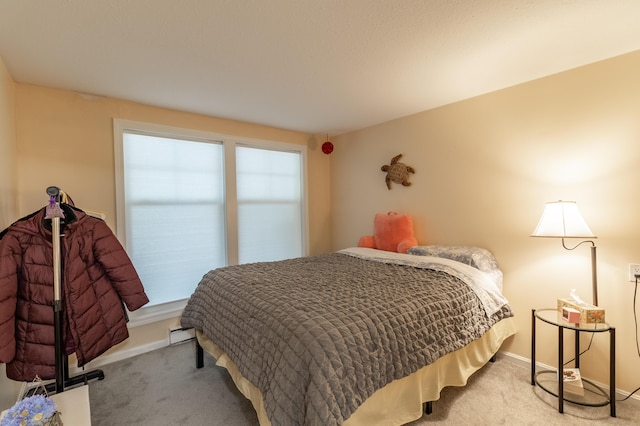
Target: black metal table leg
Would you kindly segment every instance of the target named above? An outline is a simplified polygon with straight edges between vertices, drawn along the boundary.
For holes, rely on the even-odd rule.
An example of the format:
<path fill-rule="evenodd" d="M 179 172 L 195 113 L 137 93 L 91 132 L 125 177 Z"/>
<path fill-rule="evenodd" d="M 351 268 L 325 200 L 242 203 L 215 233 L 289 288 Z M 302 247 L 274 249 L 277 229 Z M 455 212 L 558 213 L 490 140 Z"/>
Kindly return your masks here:
<path fill-rule="evenodd" d="M 560 326 L 556 328 L 558 328 L 558 391 L 558 411 L 562 414 L 564 411 L 564 384 L 563 369 L 564 360 L 563 333 L 564 327 Z"/>
<path fill-rule="evenodd" d="M 609 331 L 610 333 L 610 397 L 610 413 L 611 417 L 616 417 L 616 383 L 615 376 L 616 378 L 615 357 L 615 346 L 616 342 L 615 335 L 615 328 L 611 327 Z"/>
<path fill-rule="evenodd" d="M 536 367 L 535 360 L 536 344 L 535 346 L 536 340 L 535 336 L 536 330 L 536 322 L 535 311 L 536 310 L 532 309 L 532 317 L 531 322 L 532 320 L 531 343 L 531 385 L 535 386 L 535 373 Z"/>

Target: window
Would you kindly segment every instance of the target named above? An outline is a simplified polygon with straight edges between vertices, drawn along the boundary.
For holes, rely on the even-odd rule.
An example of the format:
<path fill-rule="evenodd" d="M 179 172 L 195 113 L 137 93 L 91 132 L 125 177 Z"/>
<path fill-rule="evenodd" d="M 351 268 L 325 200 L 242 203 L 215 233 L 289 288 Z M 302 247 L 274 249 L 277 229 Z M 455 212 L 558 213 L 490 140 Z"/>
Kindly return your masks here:
<path fill-rule="evenodd" d="M 236 172 L 238 215 L 239 263 L 276 260 L 297 257 L 302 253 L 302 217 L 300 208 L 302 200 L 300 153 L 268 150 L 239 146 L 236 150 Z"/>
<path fill-rule="evenodd" d="M 145 323 L 173 316 L 180 311 L 204 274 L 212 269 L 231 264 L 278 260 L 306 255 L 305 147 L 273 142 L 231 139 L 225 136 L 114 119 L 114 129 L 116 153 L 117 232 L 140 276 L 150 300 L 147 306 L 131 314 L 132 323 Z"/>

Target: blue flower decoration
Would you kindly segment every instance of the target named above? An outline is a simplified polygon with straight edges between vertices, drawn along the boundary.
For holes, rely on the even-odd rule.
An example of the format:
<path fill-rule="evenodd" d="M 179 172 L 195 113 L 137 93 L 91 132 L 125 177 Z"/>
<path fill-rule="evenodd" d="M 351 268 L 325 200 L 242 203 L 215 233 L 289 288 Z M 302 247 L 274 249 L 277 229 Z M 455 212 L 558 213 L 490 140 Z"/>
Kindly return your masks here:
<path fill-rule="evenodd" d="M 6 414 L 1 421 L 0 426 L 35 426 L 44 425 L 53 417 L 56 412 L 56 407 L 54 402 L 50 399 L 42 395 L 35 395 L 24 399 L 15 404 Z"/>

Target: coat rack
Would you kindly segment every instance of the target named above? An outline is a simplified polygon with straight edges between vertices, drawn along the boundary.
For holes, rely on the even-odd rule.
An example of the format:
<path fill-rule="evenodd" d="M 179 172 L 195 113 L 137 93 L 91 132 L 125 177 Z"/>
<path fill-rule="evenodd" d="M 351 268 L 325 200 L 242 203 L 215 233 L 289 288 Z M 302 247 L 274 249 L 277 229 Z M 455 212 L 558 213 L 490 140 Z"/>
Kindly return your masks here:
<path fill-rule="evenodd" d="M 56 373 L 55 382 L 55 392 L 58 393 L 64 392 L 65 386 L 73 386 L 82 383 L 86 384 L 89 380 L 96 379 L 101 380 L 105 378 L 103 370 L 95 370 L 72 377 L 69 377 L 69 373 L 68 358 L 65 352 L 65 343 L 63 339 L 63 328 L 64 302 L 62 296 L 62 265 L 60 239 L 61 237 L 61 215 L 53 214 L 51 218 L 52 222 L 53 271 L 53 280 L 54 298 L 53 303 L 55 342 L 55 369 Z M 50 198 L 55 200 L 58 207 L 61 200 L 62 191 L 57 186 L 49 186 L 46 191 Z"/>

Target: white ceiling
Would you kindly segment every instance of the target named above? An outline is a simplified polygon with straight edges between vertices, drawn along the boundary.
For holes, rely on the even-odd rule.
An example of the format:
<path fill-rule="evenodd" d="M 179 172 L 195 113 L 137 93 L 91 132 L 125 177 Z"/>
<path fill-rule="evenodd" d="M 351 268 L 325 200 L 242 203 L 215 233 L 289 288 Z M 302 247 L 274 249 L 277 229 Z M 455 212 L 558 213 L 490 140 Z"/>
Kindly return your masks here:
<path fill-rule="evenodd" d="M 618 55 L 640 49 L 640 0 L 169 0 L 0 0 L 0 56 L 16 81 L 129 100 L 147 104 L 307 132 L 334 135 L 362 128 Z"/>

